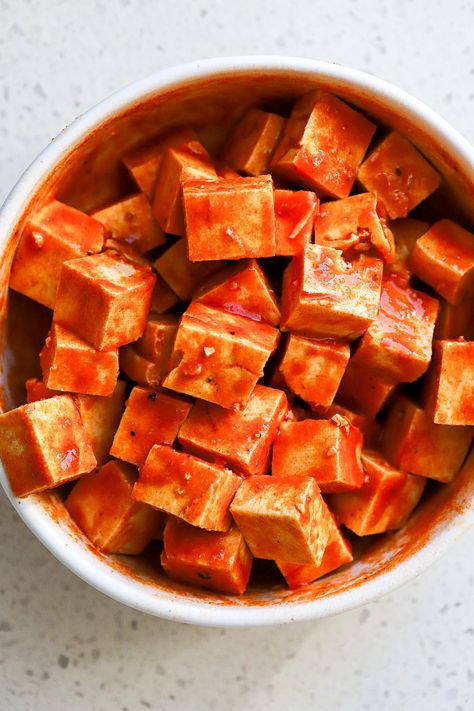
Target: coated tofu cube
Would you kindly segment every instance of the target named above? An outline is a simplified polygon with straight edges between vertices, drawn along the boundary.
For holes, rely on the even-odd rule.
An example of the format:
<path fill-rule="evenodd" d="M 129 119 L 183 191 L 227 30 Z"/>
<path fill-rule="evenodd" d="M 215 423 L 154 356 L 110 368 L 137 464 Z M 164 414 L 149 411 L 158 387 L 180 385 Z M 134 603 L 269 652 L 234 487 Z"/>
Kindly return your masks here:
<path fill-rule="evenodd" d="M 156 276 L 156 282 L 151 296 L 150 307 L 150 314 L 163 314 L 179 303 L 179 298 L 158 273 Z"/>
<path fill-rule="evenodd" d="M 161 384 L 163 379 L 163 366 L 150 361 L 139 354 L 135 342 L 122 347 L 119 353 L 119 357 L 120 369 L 129 379 L 146 387 L 157 389 L 161 388 Z"/>
<path fill-rule="evenodd" d="M 142 336 L 138 340 L 135 345 L 137 353 L 144 358 L 159 366 L 161 370 L 161 375 L 164 376 L 167 368 L 178 326 L 178 317 L 171 315 L 152 315 L 148 319 Z"/>
<path fill-rule="evenodd" d="M 403 218 L 390 222 L 390 229 L 393 235 L 395 242 L 395 259 L 391 269 L 404 272 L 410 271 L 409 266 L 409 258 L 416 242 L 429 228 L 429 223 L 424 221 L 412 218 Z"/>
<path fill-rule="evenodd" d="M 367 330 L 356 352 L 352 358 L 352 364 L 370 371 L 384 379 L 390 379 L 394 382 L 411 382 L 419 378 L 428 368 L 431 358 L 433 333 L 438 311 L 439 302 L 423 293 L 410 287 L 404 276 L 393 272 L 384 279 L 377 317 Z"/>
<path fill-rule="evenodd" d="M 148 199 L 144 193 L 139 193 L 116 203 L 106 208 L 93 212 L 92 216 L 105 226 L 111 238 L 130 246 L 141 254 L 166 243 L 166 237 L 153 216 Z"/>
<path fill-rule="evenodd" d="M 293 256 L 301 252 L 311 240 L 315 218 L 319 209 L 319 200 L 313 192 L 299 190 L 299 191 L 276 189 L 274 193 L 276 256 Z"/>
<path fill-rule="evenodd" d="M 28 219 L 20 239 L 12 265 L 10 279 L 10 287 L 51 309 L 54 308 L 56 294 L 63 262 L 89 254 L 100 252 L 103 246 L 105 231 L 103 225 L 87 215 L 63 203 L 53 200 L 42 207 Z"/>
<path fill-rule="evenodd" d="M 293 392 L 304 400 L 316 406 L 329 407 L 332 403 L 350 357 L 350 349 L 348 344 L 335 341 L 311 339 L 294 334 L 290 334 L 278 369 L 287 385 Z"/>
<path fill-rule="evenodd" d="M 474 425 L 474 342 L 460 340 L 440 340 L 434 342 L 432 363 L 425 384 L 425 391 L 426 409 L 430 414 L 436 424 L 453 425 Z"/>
<path fill-rule="evenodd" d="M 439 175 L 428 162 L 409 141 L 396 132 L 391 132 L 371 153 L 360 167 L 358 174 L 358 179 L 367 190 L 375 192 L 387 211 L 391 219 L 406 217 L 416 206 L 437 189 L 441 181 Z"/>
<path fill-rule="evenodd" d="M 225 263 L 221 261 L 211 262 L 198 262 L 194 263 L 189 260 L 187 256 L 186 240 L 180 239 L 163 253 L 154 263 L 154 267 L 165 282 L 179 298 L 184 301 L 190 300 L 196 288 L 202 284 L 209 276 L 219 270 Z"/>
<path fill-rule="evenodd" d="M 235 525 L 227 532 L 204 531 L 174 517 L 167 517 L 163 539 L 164 547 L 161 557 L 161 565 L 170 578 L 197 586 L 211 589 L 225 594 L 240 595 L 244 593 L 249 580 L 253 558 L 240 531 Z"/>
<path fill-rule="evenodd" d="M 182 236 L 185 234 L 185 229 L 182 198 L 182 186 L 185 181 L 195 179 L 204 182 L 217 180 L 217 174 L 213 166 L 209 155 L 205 149 L 199 142 L 194 140 L 176 147 L 166 149 L 161 162 L 156 183 L 153 201 L 153 213 L 164 232 Z"/>
<path fill-rule="evenodd" d="M 453 305 L 446 302 L 441 302 L 437 321 L 435 326 L 434 337 L 441 340 L 446 339 L 455 339 L 463 337 L 467 340 L 474 340 L 474 299 L 468 299 L 459 304 Z"/>
<path fill-rule="evenodd" d="M 363 453 L 362 458 L 365 474 L 363 486 L 358 490 L 330 496 L 329 504 L 338 522 L 343 524 L 359 536 L 363 536 L 382 533 L 389 530 L 401 528 L 421 498 L 426 484 L 426 478 L 413 475 L 393 467 L 380 455 L 376 452 L 368 450 Z"/>
<path fill-rule="evenodd" d="M 451 304 L 455 305 L 468 298 L 474 297 L 474 235 L 450 220 L 444 219 L 436 223 L 422 236 L 417 241 L 410 256 L 410 267 L 417 276 L 432 287 Z"/>
<path fill-rule="evenodd" d="M 272 161 L 272 171 L 281 178 L 298 183 L 315 190 L 320 195 L 326 195 L 334 197 L 347 197 L 351 191 L 358 167 L 364 156 L 376 129 L 375 125 L 361 114 L 336 97 L 319 89 L 304 96 L 296 102 Z"/>
<path fill-rule="evenodd" d="M 337 403 L 335 403 L 326 410 L 325 416 L 330 418 L 336 415 L 340 415 L 349 421 L 351 425 L 360 430 L 363 437 L 363 445 L 368 448 L 376 446 L 380 439 L 382 429 L 380 423 L 368 416 L 354 411 Z"/>
<path fill-rule="evenodd" d="M 357 252 L 367 252 L 373 247 L 386 263 L 393 263 L 395 255 L 395 248 L 393 236 L 384 219 L 377 214 L 377 197 L 374 193 L 368 192 L 346 198 L 325 203 L 321 205 L 314 224 L 314 240 L 316 244 L 343 250 L 353 249 Z"/>
<path fill-rule="evenodd" d="M 186 235 L 189 259 L 194 262 L 224 259 L 236 259 L 258 257 L 270 257 L 275 255 L 275 222 L 272 178 L 268 175 L 255 178 L 220 179 L 216 181 L 189 180 L 183 183 L 183 200 L 186 228 Z"/>
<path fill-rule="evenodd" d="M 362 365 L 358 365 L 351 359 L 348 364 L 341 381 L 337 395 L 338 402 L 373 419 L 385 405 L 395 390 L 396 386 L 392 381 L 382 378 L 378 373 L 374 373 L 371 368 L 367 368 Z"/>
<path fill-rule="evenodd" d="M 249 109 L 232 130 L 222 151 L 221 158 L 224 164 L 238 171 L 251 176 L 258 176 L 268 172 L 270 162 L 285 125 L 285 119 L 276 114 L 254 109 Z"/>
<path fill-rule="evenodd" d="M 353 560 L 351 545 L 342 534 L 339 529 L 332 514 L 329 514 L 328 520 L 330 523 L 330 534 L 328 543 L 321 562 L 319 566 L 307 565 L 277 561 L 277 565 L 285 579 L 288 586 L 293 589 L 309 584 L 329 573 L 348 563 Z"/>
<path fill-rule="evenodd" d="M 69 261 L 63 264 L 55 307 L 54 321 L 82 338 L 98 350 L 110 350 L 135 340 L 141 336 L 145 326 L 155 279 L 150 269 L 130 261 L 116 252 L 105 252 L 101 254 Z"/>
<path fill-rule="evenodd" d="M 147 197 L 151 201 L 153 197 L 158 174 L 164 152 L 169 147 L 177 146 L 197 140 L 196 134 L 191 128 L 178 128 L 159 137 L 152 145 L 138 148 L 131 151 L 122 158 L 123 162 L 127 168 L 139 188 Z"/>
<path fill-rule="evenodd" d="M 430 416 L 406 397 L 400 396 L 392 406 L 384 427 L 383 438 L 384 454 L 393 465 L 408 472 L 447 483 L 451 482 L 460 469 L 463 463 L 472 441 L 474 433 L 474 428 L 470 427 L 435 424 Z"/>
<path fill-rule="evenodd" d="M 133 500 L 131 494 L 137 475 L 135 467 L 120 461 L 110 461 L 95 472 L 80 479 L 75 485 L 68 497 L 65 504 L 71 517 L 91 542 L 105 553 L 126 554 L 140 554 L 155 536 L 161 525 L 162 514 L 147 505 Z"/>
<path fill-rule="evenodd" d="M 175 442 L 180 427 L 190 412 L 192 404 L 182 397 L 157 392 L 147 388 L 136 386 L 132 390 L 126 404 L 126 408 L 115 435 L 111 449 L 111 455 L 120 459 L 141 466 L 145 461 L 153 445 L 159 444 L 172 446 Z"/>
<path fill-rule="evenodd" d="M 274 560 L 315 565 L 321 564 L 330 533 L 329 512 L 319 492 L 318 486 L 313 478 L 304 476 L 293 476 L 277 478 L 265 476 L 252 476 L 243 481 L 231 505 L 231 513 L 254 557 Z"/>
<path fill-rule="evenodd" d="M 364 477 L 361 461 L 362 437 L 360 431 L 341 415 L 334 415 L 330 420 L 316 420 L 310 419 L 297 422 L 286 422 L 281 424 L 280 433 L 273 446 L 272 473 L 273 477 L 308 476 L 314 478 L 323 493 L 346 491 L 361 488 Z"/>
<path fill-rule="evenodd" d="M 73 399 L 70 395 L 61 395 L 23 405 L 0 416 L 0 455 L 14 495 L 21 497 L 55 487 L 91 471 L 97 463 Z"/>
<path fill-rule="evenodd" d="M 184 450 L 208 460 L 222 463 L 245 476 L 266 474 L 269 468 L 270 448 L 277 434 L 278 428 L 288 409 L 288 403 L 285 394 L 278 390 L 260 385 L 256 385 L 246 406 L 241 410 L 227 410 L 217 405 L 198 400 L 195 404 L 189 416 L 182 426 L 179 435 L 179 441 Z"/>
<path fill-rule="evenodd" d="M 247 402 L 257 381 L 263 374 L 263 369 L 268 359 L 277 346 L 279 335 L 278 330 L 266 324 L 255 321 L 198 303 L 192 303 L 182 316 L 176 337 L 170 366 L 171 370 L 163 381 L 163 386 L 229 408 L 242 406 Z"/>
<path fill-rule="evenodd" d="M 54 322 L 40 354 L 40 361 L 44 382 L 47 389 L 92 395 L 107 396 L 113 392 L 117 382 L 119 367 L 118 350 L 99 351 L 58 324 Z"/>
<path fill-rule="evenodd" d="M 263 321 L 275 326 L 280 322 L 280 312 L 275 294 L 259 264 L 252 259 L 245 262 L 239 262 L 217 273 L 202 285 L 194 294 L 194 300 L 215 307 L 258 321 Z"/>
<path fill-rule="evenodd" d="M 133 499 L 145 502 L 158 509 L 182 519 L 190 524 L 207 530 L 228 531 L 231 525 L 229 506 L 242 480 L 229 470 L 219 465 L 209 463 L 166 446 L 155 444 L 150 451 L 144 464 L 140 469 L 139 478 L 133 489 Z"/>
<path fill-rule="evenodd" d="M 346 262 L 339 250 L 317 245 L 308 245 L 303 253 L 296 255 L 285 271 L 283 279 L 282 308 L 282 330 L 296 331 L 308 336 L 356 339 L 365 331 L 376 317 L 379 303 L 382 278 L 383 261 L 363 256 L 353 262 Z"/>

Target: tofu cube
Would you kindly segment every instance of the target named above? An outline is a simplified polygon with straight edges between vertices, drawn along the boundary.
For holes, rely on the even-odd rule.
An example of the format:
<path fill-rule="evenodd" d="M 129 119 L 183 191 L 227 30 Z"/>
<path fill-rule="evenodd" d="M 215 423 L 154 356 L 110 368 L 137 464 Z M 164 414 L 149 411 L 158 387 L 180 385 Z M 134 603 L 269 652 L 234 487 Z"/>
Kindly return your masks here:
<path fill-rule="evenodd" d="M 161 389 L 161 385 L 164 373 L 162 365 L 148 360 L 138 353 L 136 344 L 132 343 L 122 347 L 119 353 L 120 370 L 131 380 L 144 386 L 154 389 Z"/>
<path fill-rule="evenodd" d="M 144 193 L 139 193 L 100 210 L 93 212 L 91 216 L 103 224 L 111 238 L 119 242 L 123 242 L 142 254 L 166 243 L 166 237 L 152 214 L 151 207 L 148 199 Z"/>
<path fill-rule="evenodd" d="M 53 199 L 29 217 L 23 230 L 12 265 L 9 285 L 10 287 L 53 310 L 63 262 L 89 254 L 100 252 L 103 245 L 105 233 L 103 225 L 88 215 Z"/>
<path fill-rule="evenodd" d="M 279 115 L 257 109 L 249 109 L 231 131 L 221 154 L 221 159 L 224 164 L 238 171 L 251 176 L 257 176 L 268 173 L 270 162 L 285 125 L 285 119 Z"/>
<path fill-rule="evenodd" d="M 164 547 L 161 557 L 161 565 L 170 578 L 196 586 L 210 589 L 224 594 L 239 595 L 244 593 L 249 580 L 253 558 L 239 529 L 234 524 L 228 532 L 205 531 L 174 517 L 167 517 L 163 538 Z"/>
<path fill-rule="evenodd" d="M 61 273 L 54 313 L 55 322 L 76 334 L 98 350 L 110 350 L 135 340 L 141 336 L 145 326 L 155 279 L 150 269 L 130 261 L 116 252 L 105 252 L 101 254 L 73 260 L 64 263 Z"/>
<path fill-rule="evenodd" d="M 246 476 L 267 474 L 269 467 L 271 446 L 277 434 L 278 428 L 288 410 L 288 404 L 285 394 L 279 390 L 260 385 L 256 385 L 245 407 L 241 410 L 227 410 L 217 405 L 198 400 L 180 430 L 179 441 L 184 450 L 207 460 L 219 462 Z"/>
<path fill-rule="evenodd" d="M 280 322 L 280 311 L 275 294 L 259 264 L 254 259 L 243 262 L 239 262 L 217 273 L 198 288 L 194 295 L 195 301 L 259 321 L 263 321 L 275 326 Z"/>
<path fill-rule="evenodd" d="M 329 505 L 339 523 L 344 525 L 359 536 L 373 535 L 402 527 L 420 500 L 426 484 L 426 478 L 413 475 L 393 467 L 380 455 L 374 451 L 368 450 L 363 453 L 362 458 L 365 474 L 363 486 L 358 490 L 330 496 Z"/>
<path fill-rule="evenodd" d="M 419 378 L 428 368 L 431 358 L 433 333 L 438 311 L 439 302 L 423 293 L 410 287 L 402 274 L 391 273 L 383 280 L 379 311 L 375 320 L 366 331 L 357 350 L 353 356 L 351 363 L 386 380 L 390 379 L 394 382 L 411 382 Z"/>
<path fill-rule="evenodd" d="M 40 355 L 40 364 L 42 369 L 44 383 L 48 389 L 62 391 L 92 395 L 105 396 L 111 395 L 116 386 L 119 368 L 118 350 L 98 351 L 87 343 L 57 323 L 53 323 Z"/>
<path fill-rule="evenodd" d="M 375 193 L 368 192 L 338 200 L 327 202 L 321 205 L 314 224 L 314 243 L 324 246 L 331 247 L 344 251 L 351 249 L 357 252 L 368 252 L 372 247 L 384 261 L 389 264 L 393 262 L 395 257 L 395 248 L 393 236 L 385 221 L 377 212 L 377 197 Z"/>
<path fill-rule="evenodd" d="M 405 218 L 414 208 L 439 187 L 441 180 L 439 175 L 411 143 L 397 132 L 391 132 L 370 154 L 360 167 L 358 174 L 358 179 L 367 190 L 375 192 L 387 211 L 390 219 Z"/>
<path fill-rule="evenodd" d="M 206 150 L 198 141 L 194 140 L 175 147 L 166 148 L 161 162 L 155 187 L 153 202 L 153 213 L 164 232 L 181 236 L 185 235 L 185 228 L 182 198 L 182 186 L 184 182 L 193 179 L 203 182 L 217 180 L 217 174 Z"/>
<path fill-rule="evenodd" d="M 71 517 L 91 542 L 104 553 L 125 554 L 135 555 L 141 553 L 155 536 L 161 525 L 162 514 L 145 504 L 133 500 L 131 494 L 137 475 L 136 469 L 128 464 L 114 460 L 104 465 L 97 471 L 80 479 L 74 486 L 67 499 L 65 505 Z"/>
<path fill-rule="evenodd" d="M 451 304 L 456 305 L 466 299 L 474 297 L 474 235 L 450 220 L 444 219 L 433 224 L 429 230 L 417 240 L 410 257 L 410 267 L 417 276 L 432 287 Z"/>
<path fill-rule="evenodd" d="M 310 337 L 326 337 L 355 339 L 365 331 L 376 317 L 379 303 L 382 278 L 383 261 L 363 256 L 353 262 L 344 261 L 341 251 L 317 245 L 308 245 L 303 253 L 296 255 L 285 271 L 283 279 L 281 330 L 295 331 Z"/>
<path fill-rule="evenodd" d="M 309 584 L 348 563 L 353 560 L 351 545 L 345 538 L 338 527 L 333 515 L 329 513 L 328 519 L 330 528 L 330 536 L 321 562 L 319 566 L 305 565 L 289 562 L 277 561 L 277 565 L 285 579 L 289 588 L 294 589 Z"/>
<path fill-rule="evenodd" d="M 135 345 L 137 353 L 144 358 L 160 367 L 162 376 L 166 373 L 167 368 L 178 326 L 178 318 L 174 315 L 155 315 L 149 316 L 142 336 L 136 341 Z"/>
<path fill-rule="evenodd" d="M 367 416 L 367 417 L 374 418 L 386 404 L 394 392 L 396 387 L 392 381 L 382 378 L 378 373 L 374 373 L 371 368 L 367 368 L 362 365 L 358 365 L 351 359 L 348 364 L 341 381 L 337 395 L 338 402 Z"/>
<path fill-rule="evenodd" d="M 150 314 L 163 314 L 179 303 L 179 298 L 159 274 L 156 274 L 156 282 L 151 296 L 150 307 Z"/>
<path fill-rule="evenodd" d="M 278 369 L 288 387 L 297 395 L 312 405 L 325 407 L 329 407 L 333 401 L 345 369 L 350 357 L 350 349 L 348 344 L 335 341 L 311 339 L 294 334 L 290 334 Z"/>
<path fill-rule="evenodd" d="M 391 408 L 383 432 L 383 446 L 386 457 L 393 465 L 410 473 L 448 483 L 452 481 L 460 469 L 470 447 L 474 434 L 474 428 L 470 427 L 435 424 L 429 415 L 406 397 L 400 396 Z"/>
<path fill-rule="evenodd" d="M 224 262 L 220 261 L 212 262 L 192 262 L 188 259 L 186 241 L 181 238 L 170 247 L 155 261 L 154 266 L 155 269 L 164 281 L 179 298 L 184 301 L 190 300 L 196 288 L 202 284 L 209 276 L 217 271 L 224 266 Z"/>
<path fill-rule="evenodd" d="M 347 197 L 351 191 L 359 165 L 363 159 L 377 127 L 361 114 L 333 95 L 320 90 L 316 90 L 303 96 L 296 103 L 274 155 L 271 166 L 273 173 L 282 179 L 298 183 L 315 190 L 320 196 Z"/>
<path fill-rule="evenodd" d="M 198 303 L 192 303 L 182 316 L 176 337 L 170 367 L 170 371 L 163 381 L 163 386 L 229 408 L 242 406 L 247 402 L 257 381 L 263 374 L 263 369 L 268 359 L 277 346 L 279 335 L 278 330 L 269 325 L 255 321 Z"/>
<path fill-rule="evenodd" d="M 460 340 L 439 340 L 434 342 L 432 363 L 425 384 L 425 393 L 426 409 L 436 424 L 451 425 L 474 425 L 474 342 Z"/>
<path fill-rule="evenodd" d="M 314 192 L 298 190 L 300 191 L 277 189 L 274 192 L 275 226 L 275 239 L 276 247 L 275 254 L 279 256 L 293 256 L 301 252 L 311 241 L 314 222 L 319 209 L 319 200 Z"/>
<path fill-rule="evenodd" d="M 416 242 L 429 228 L 429 223 L 424 221 L 412 218 L 401 218 L 390 223 L 390 229 L 393 235 L 395 243 L 395 259 L 391 269 L 403 272 L 411 272 L 409 265 L 410 256 Z"/>
<path fill-rule="evenodd" d="M 70 395 L 61 395 L 23 405 L 0 416 L 0 455 L 14 495 L 20 497 L 55 487 L 89 472 L 94 469 L 97 463 L 73 399 Z"/>
<path fill-rule="evenodd" d="M 115 435 L 111 449 L 111 455 L 125 461 L 139 466 L 143 465 L 153 445 L 159 444 L 172 446 L 176 440 L 179 429 L 191 410 L 192 404 L 182 397 L 157 392 L 147 388 L 136 386 L 132 390 L 126 404 L 126 408 Z"/>
<path fill-rule="evenodd" d="M 209 463 L 166 446 L 155 444 L 150 451 L 140 471 L 138 480 L 134 487 L 132 495 L 135 500 L 144 502 L 158 509 L 182 519 L 194 526 L 208 530 L 228 531 L 231 525 L 229 506 L 241 482 L 241 478 L 222 466 Z"/>
<path fill-rule="evenodd" d="M 361 461 L 362 437 L 361 432 L 342 416 L 334 415 L 330 420 L 317 420 L 309 419 L 297 422 L 285 422 L 281 424 L 279 434 L 274 443 L 272 461 L 272 473 L 273 477 L 308 476 L 314 478 L 323 493 L 338 492 L 361 488 L 364 477 Z"/>
<path fill-rule="evenodd" d="M 252 178 L 220 179 L 216 181 L 189 180 L 183 183 L 183 200 L 186 228 L 186 235 L 189 259 L 194 262 L 224 259 L 237 259 L 257 257 L 270 257 L 275 255 L 275 222 L 272 178 L 268 175 Z"/>
<path fill-rule="evenodd" d="M 231 505 L 231 513 L 253 555 L 258 558 L 314 565 L 320 565 L 329 539 L 330 526 L 328 510 L 319 492 L 318 486 L 312 477 L 300 476 L 292 476 L 277 478 L 265 476 L 252 476 L 243 481 Z"/>
<path fill-rule="evenodd" d="M 474 340 L 474 299 L 468 299 L 459 304 L 453 305 L 446 302 L 441 302 L 437 321 L 435 326 L 434 335 L 435 339 L 443 340 L 456 339 L 462 337 L 470 341 Z"/>

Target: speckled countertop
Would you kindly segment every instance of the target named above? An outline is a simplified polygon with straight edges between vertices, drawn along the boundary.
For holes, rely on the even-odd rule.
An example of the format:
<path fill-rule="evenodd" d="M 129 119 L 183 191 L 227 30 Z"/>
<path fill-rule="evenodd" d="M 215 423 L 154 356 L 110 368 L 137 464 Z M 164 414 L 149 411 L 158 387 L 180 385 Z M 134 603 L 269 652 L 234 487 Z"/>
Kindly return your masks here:
<path fill-rule="evenodd" d="M 24 527 L 4 497 L 0 495 L 0 710 L 26 711 L 176 709 L 180 711 L 302 709 L 349 711 L 469 711 L 474 708 L 474 530 L 455 545 L 445 557 L 416 580 L 374 604 L 330 620 L 274 629 L 232 630 L 200 629 L 165 622 L 131 611 L 95 592 L 55 561 Z M 0 0 L 0 201 L 40 149 L 73 117 L 113 90 L 165 66 L 204 56 L 265 53 L 298 55 L 338 61 L 379 75 L 418 95 L 474 141 L 474 45 L 472 39 L 474 7 L 470 2 L 440 0 L 336 0 L 331 3 L 314 0 L 241 0 L 237 2 L 194 0 L 80 0 Z"/>

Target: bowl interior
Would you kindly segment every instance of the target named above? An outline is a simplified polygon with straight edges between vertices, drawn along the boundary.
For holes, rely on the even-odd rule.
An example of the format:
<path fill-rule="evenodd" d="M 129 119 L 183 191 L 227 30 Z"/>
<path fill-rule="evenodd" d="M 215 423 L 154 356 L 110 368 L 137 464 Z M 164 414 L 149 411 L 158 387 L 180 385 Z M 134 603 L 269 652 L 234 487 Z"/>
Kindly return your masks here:
<path fill-rule="evenodd" d="M 210 152 L 215 153 L 233 121 L 251 105 L 287 113 L 294 98 L 317 87 L 333 91 L 373 117 L 378 124 L 400 130 L 419 147 L 444 176 L 442 199 L 430 200 L 423 208 L 431 218 L 440 212 L 472 224 L 473 218 L 472 194 L 474 167 L 461 153 L 446 148 L 446 125 L 434 125 L 434 115 L 393 88 L 365 75 L 319 63 L 303 62 L 298 66 L 269 66 L 270 61 L 259 67 L 227 65 L 202 71 L 199 65 L 167 80 L 159 75 L 145 87 L 126 90 L 92 110 L 58 138 L 62 145 L 48 149 L 33 185 L 27 174 L 10 200 L 15 202 L 5 237 L 1 275 L 3 289 L 6 293 L 9 265 L 25 216 L 32 207 L 53 195 L 87 212 L 134 191 L 119 158 L 132 147 L 146 143 L 171 127 L 192 125 Z M 2 482 L 12 502 L 32 530 L 57 557 L 81 577 L 116 599 L 151 613 L 188 622 L 208 624 L 259 624 L 322 616 L 347 609 L 379 595 L 421 570 L 448 542 L 474 521 L 471 504 L 474 487 L 474 459 L 472 455 L 461 474 L 450 486 L 432 484 L 430 494 L 402 530 L 375 539 L 360 551 L 354 564 L 293 593 L 278 583 L 269 589 L 262 577 L 241 599 L 195 590 L 172 582 L 159 571 L 157 551 L 151 550 L 146 559 L 107 557 L 95 551 L 68 518 L 57 491 L 34 496 L 20 502 L 12 496 L 2 470 Z M 24 401 L 23 380 L 38 373 L 37 355 L 49 324 L 52 313 L 13 292 L 1 302 L 3 330 L 1 400 L 9 407 Z"/>

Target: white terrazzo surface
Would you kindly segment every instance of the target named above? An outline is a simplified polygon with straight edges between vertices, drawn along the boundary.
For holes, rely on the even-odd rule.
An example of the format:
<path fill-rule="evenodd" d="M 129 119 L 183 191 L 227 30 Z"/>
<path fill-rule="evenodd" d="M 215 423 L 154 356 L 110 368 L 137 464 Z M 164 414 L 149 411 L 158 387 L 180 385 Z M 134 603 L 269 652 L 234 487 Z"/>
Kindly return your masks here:
<path fill-rule="evenodd" d="M 101 596 L 59 565 L 26 530 L 4 497 L 0 496 L 0 710 L 26 711 L 176 709 L 180 711 L 312 709 L 346 711 L 471 711 L 474 707 L 474 576 L 472 562 L 474 531 L 459 541 L 441 561 L 404 588 L 363 609 L 321 622 L 264 630 L 205 630 L 168 623 L 133 612 Z M 40 149 L 71 119 L 111 91 L 162 67 L 205 56 L 262 53 L 298 55 L 338 61 L 380 75 L 419 96 L 474 141 L 474 87 L 473 4 L 456 0 L 358 0 L 291 0 L 240 0 L 236 2 L 196 0 L 95 0 L 0 0 L 0 200 Z"/>

